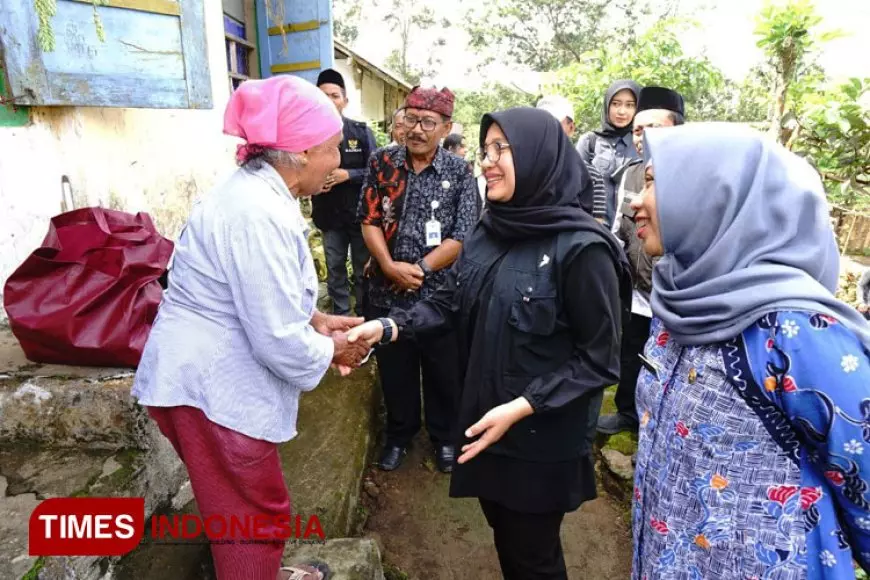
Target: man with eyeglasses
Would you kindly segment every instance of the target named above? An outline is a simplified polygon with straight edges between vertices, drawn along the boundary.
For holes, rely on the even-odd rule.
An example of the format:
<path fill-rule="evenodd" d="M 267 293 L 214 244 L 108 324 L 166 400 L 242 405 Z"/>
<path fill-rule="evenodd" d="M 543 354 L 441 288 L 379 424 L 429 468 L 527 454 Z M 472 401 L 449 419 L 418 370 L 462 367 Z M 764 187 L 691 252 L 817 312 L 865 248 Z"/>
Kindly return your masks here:
<path fill-rule="evenodd" d="M 404 110 L 405 145 L 388 146 L 375 152 L 371 157 L 359 210 L 363 236 L 372 256 L 367 269 L 368 293 L 365 316 L 369 320 L 386 317 L 392 307 L 407 309 L 418 301 L 431 295 L 445 280 L 446 271 L 457 258 L 466 233 L 477 221 L 481 205 L 473 177 L 465 161 L 442 148 L 438 143 L 451 132 L 454 95 L 447 89 L 438 90 L 415 87 L 407 97 Z M 421 427 L 421 375 L 426 428 L 434 446 L 437 468 L 443 472 L 451 472 L 454 459 L 454 441 L 455 407 L 461 385 L 456 335 L 448 334 L 412 342 L 384 343 L 376 352 L 387 413 L 386 441 L 378 463 L 381 469 L 390 471 L 399 467 L 413 438 Z"/>
<path fill-rule="evenodd" d="M 653 258 L 645 253 L 634 222 L 634 211 L 629 204 L 642 193 L 645 185 L 645 166 L 641 158 L 630 162 L 615 175 L 620 185 L 617 194 L 617 212 L 612 230 L 625 248 L 631 269 L 634 286 L 632 298 L 632 316 L 624 326 L 622 339 L 620 380 L 615 399 L 617 414 L 600 416 L 597 431 L 611 436 L 621 431 L 638 431 L 638 421 L 635 399 L 636 386 L 642 363 L 639 357 L 649 336 L 652 313 L 649 303 L 652 287 Z M 684 123 L 684 100 L 679 93 L 662 87 L 650 86 L 640 90 L 636 115 L 633 122 L 633 142 L 639 154 L 643 156 L 643 134 L 646 129 L 680 125 Z"/>

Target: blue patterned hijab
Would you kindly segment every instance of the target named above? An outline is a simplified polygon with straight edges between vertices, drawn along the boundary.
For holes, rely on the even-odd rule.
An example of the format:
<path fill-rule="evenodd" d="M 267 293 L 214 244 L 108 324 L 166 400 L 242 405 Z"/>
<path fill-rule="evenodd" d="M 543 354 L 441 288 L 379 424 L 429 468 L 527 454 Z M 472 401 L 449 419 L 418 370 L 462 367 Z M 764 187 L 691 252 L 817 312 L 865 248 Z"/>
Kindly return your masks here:
<path fill-rule="evenodd" d="M 839 276 L 839 255 L 820 178 L 806 162 L 758 132 L 744 126 L 721 123 L 695 123 L 674 128 L 645 130 L 645 158 L 653 163 L 660 233 L 665 253 L 653 271 L 652 309 L 680 344 L 703 345 L 732 339 L 768 312 L 780 310 L 805 310 L 830 315 L 855 332 L 866 346 L 870 347 L 870 326 L 856 310 L 834 298 Z"/>

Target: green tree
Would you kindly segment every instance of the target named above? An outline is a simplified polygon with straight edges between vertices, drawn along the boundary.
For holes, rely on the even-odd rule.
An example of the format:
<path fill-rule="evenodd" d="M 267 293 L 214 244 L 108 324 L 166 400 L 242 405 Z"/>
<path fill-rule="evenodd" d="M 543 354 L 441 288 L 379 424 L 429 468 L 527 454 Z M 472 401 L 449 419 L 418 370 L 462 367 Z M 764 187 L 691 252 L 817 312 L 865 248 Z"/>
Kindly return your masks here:
<path fill-rule="evenodd" d="M 464 90 L 456 91 L 456 101 L 453 118 L 454 121 L 462 124 L 469 147 L 476 147 L 480 121 L 484 114 L 518 106 L 534 106 L 539 95 L 531 94 L 515 87 L 499 83 L 490 83 L 477 90 L 470 91 Z"/>
<path fill-rule="evenodd" d="M 492 60 L 507 61 L 527 66 L 538 71 L 551 71 L 581 59 L 583 54 L 606 42 L 613 43 L 621 49 L 634 43 L 638 21 L 651 17 L 653 4 L 659 12 L 653 18 L 663 18 L 674 13 L 678 2 L 671 0 L 653 3 L 648 0 L 490 0 L 470 9 L 466 16 L 466 28 L 470 36 L 470 46 Z"/>
<path fill-rule="evenodd" d="M 758 38 L 757 45 L 764 50 L 772 73 L 770 77 L 771 89 L 775 102 L 769 114 L 769 134 L 784 144 L 788 142 L 790 130 L 783 122 L 797 115 L 795 110 L 800 100 L 796 95 L 812 92 L 824 78 L 824 74 L 816 64 L 814 58 L 821 44 L 839 36 L 839 32 L 819 33 L 815 30 L 822 20 L 817 14 L 811 0 L 789 0 L 784 4 L 776 4 L 769 0 L 758 16 L 755 33 Z M 792 105 L 792 115 L 787 117 L 787 108 Z"/>
<path fill-rule="evenodd" d="M 575 102 L 575 122 L 580 130 L 590 130 L 599 126 L 603 104 L 603 95 L 608 85 L 615 79 L 630 77 L 642 85 L 660 85 L 679 91 L 685 98 L 688 118 L 693 121 L 710 120 L 746 121 L 741 115 L 738 87 L 727 79 L 707 58 L 686 55 L 677 37 L 681 29 L 692 24 L 671 19 L 659 22 L 625 50 L 609 44 L 584 53 L 578 61 L 556 72 L 553 83 L 547 87 L 547 92 L 562 94 Z M 755 107 L 747 107 L 747 113 L 758 113 Z"/>
<path fill-rule="evenodd" d="M 823 178 L 829 199 L 834 203 L 849 209 L 865 209 L 870 207 L 870 79 L 854 79 L 831 90 L 807 96 L 806 111 L 799 120 L 793 146 L 794 151 L 807 157 L 819 171 Z"/>
<path fill-rule="evenodd" d="M 439 23 L 431 6 L 421 6 L 412 0 L 392 0 L 390 10 L 384 19 L 389 25 L 392 32 L 398 34 L 399 40 L 399 47 L 390 52 L 384 64 L 400 75 L 408 82 L 412 84 L 418 84 L 422 76 L 432 73 L 440 63 L 435 50 L 429 50 L 426 62 L 422 65 L 415 65 L 411 63 L 410 56 L 411 45 L 414 35 L 430 30 Z M 445 38 L 440 37 L 435 40 L 435 46 L 444 46 L 446 42 Z M 441 22 L 441 27 L 447 27 L 451 24 L 444 18 Z"/>
<path fill-rule="evenodd" d="M 334 0 L 333 5 L 334 35 L 349 45 L 352 45 L 358 37 L 360 20 L 362 12 L 362 4 L 361 0 Z"/>
<path fill-rule="evenodd" d="M 761 123 L 768 121 L 773 103 L 771 98 L 769 72 L 767 68 L 762 66 L 754 66 L 743 80 L 736 87 L 737 91 L 737 99 L 733 109 L 727 117 L 721 120 Z"/>

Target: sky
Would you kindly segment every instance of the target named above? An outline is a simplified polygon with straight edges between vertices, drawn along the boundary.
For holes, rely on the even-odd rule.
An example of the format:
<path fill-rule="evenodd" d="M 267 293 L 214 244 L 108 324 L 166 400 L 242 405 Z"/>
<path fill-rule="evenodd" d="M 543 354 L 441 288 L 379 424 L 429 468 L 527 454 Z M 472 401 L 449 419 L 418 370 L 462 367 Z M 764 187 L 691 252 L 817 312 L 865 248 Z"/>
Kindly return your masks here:
<path fill-rule="evenodd" d="M 758 0 L 680 0 L 680 13 L 695 13 L 701 28 L 686 33 L 681 40 L 688 54 L 705 54 L 728 76 L 736 80 L 742 79 L 751 67 L 762 60 L 761 52 L 754 44 L 755 17 L 763 3 Z M 870 0 L 816 0 L 816 10 L 824 19 L 820 27 L 822 31 L 839 29 L 846 35 L 826 45 L 821 60 L 830 77 L 839 80 L 854 76 L 870 77 Z M 448 43 L 440 51 L 443 62 L 436 77 L 423 80 L 428 83 L 462 89 L 474 89 L 489 80 L 509 80 L 531 91 L 536 91 L 537 75 L 524 73 L 510 66 L 494 65 L 482 73 L 476 70 L 477 58 L 467 46 L 467 35 L 455 25 L 442 34 Z M 398 40 L 383 41 L 393 36 L 377 8 L 365 8 L 363 14 L 363 23 L 355 48 L 366 58 L 382 63 L 392 49 L 398 45 Z M 429 4 L 439 15 L 449 16 L 456 23 L 470 6 L 468 0 L 421 0 L 417 5 Z M 436 37 L 431 33 L 424 33 L 415 38 L 411 48 L 411 58 L 425 59 Z"/>

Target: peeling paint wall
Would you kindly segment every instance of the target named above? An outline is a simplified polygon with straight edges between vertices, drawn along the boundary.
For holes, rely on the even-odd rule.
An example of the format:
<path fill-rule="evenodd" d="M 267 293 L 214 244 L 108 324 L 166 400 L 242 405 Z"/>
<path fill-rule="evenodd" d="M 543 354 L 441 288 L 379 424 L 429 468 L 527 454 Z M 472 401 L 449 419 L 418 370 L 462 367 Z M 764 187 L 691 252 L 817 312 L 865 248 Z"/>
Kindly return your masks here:
<path fill-rule="evenodd" d="M 235 140 L 222 135 L 223 110 L 229 95 L 221 2 L 205 2 L 205 20 L 214 105 L 212 110 L 163 110 L 68 107 L 42 107 L 31 110 L 31 125 L 18 128 L 0 128 L 0 298 L 4 281 L 39 244 L 47 232 L 49 219 L 61 211 L 61 176 L 68 176 L 74 189 L 76 206 L 99 205 L 132 212 L 145 211 L 150 213 L 161 232 L 171 239 L 177 235 L 194 198 L 204 193 L 234 169 Z M 5 319 L 5 311 L 0 310 L 0 321 Z"/>
<path fill-rule="evenodd" d="M 371 124 L 383 121 L 392 114 L 393 110 L 385 111 L 385 92 L 389 90 L 387 83 L 380 78 L 374 75 L 357 64 L 349 64 L 347 59 L 337 58 L 334 64 L 334 69 L 341 73 L 344 79 L 349 103 L 344 113 L 349 118 L 364 121 Z"/>

